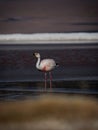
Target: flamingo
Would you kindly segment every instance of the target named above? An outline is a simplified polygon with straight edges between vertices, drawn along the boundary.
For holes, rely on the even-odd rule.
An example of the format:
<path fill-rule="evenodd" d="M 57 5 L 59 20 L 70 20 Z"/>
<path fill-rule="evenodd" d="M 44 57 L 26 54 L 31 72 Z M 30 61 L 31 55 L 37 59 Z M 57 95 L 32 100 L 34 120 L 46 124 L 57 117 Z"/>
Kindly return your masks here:
<path fill-rule="evenodd" d="M 37 58 L 36 67 L 37 69 L 45 73 L 45 90 L 46 92 L 47 84 L 47 72 L 49 72 L 50 82 L 50 91 L 52 88 L 52 76 L 51 71 L 57 66 L 59 65 L 54 61 L 56 60 L 52 59 L 45 59 L 41 60 L 41 57 L 39 53 L 34 53 L 33 55 Z"/>

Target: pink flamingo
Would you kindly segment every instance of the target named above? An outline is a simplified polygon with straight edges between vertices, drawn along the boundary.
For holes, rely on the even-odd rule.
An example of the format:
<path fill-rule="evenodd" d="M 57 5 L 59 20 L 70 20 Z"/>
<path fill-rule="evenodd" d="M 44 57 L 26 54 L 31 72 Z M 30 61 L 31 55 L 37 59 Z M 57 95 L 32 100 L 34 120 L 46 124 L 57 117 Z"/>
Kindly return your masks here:
<path fill-rule="evenodd" d="M 45 59 L 41 60 L 41 57 L 39 53 L 34 53 L 33 55 L 37 58 L 36 67 L 37 69 L 43 72 L 45 72 L 45 90 L 46 92 L 47 84 L 47 72 L 49 72 L 50 82 L 50 89 L 52 89 L 52 77 L 51 70 L 52 70 L 57 66 L 59 65 L 52 59 Z"/>

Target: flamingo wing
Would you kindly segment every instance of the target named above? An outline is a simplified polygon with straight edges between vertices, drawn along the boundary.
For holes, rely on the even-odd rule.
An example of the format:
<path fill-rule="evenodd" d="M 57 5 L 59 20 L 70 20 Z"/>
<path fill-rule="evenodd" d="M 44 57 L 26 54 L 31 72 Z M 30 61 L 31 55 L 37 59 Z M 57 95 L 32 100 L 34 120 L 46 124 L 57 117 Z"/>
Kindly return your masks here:
<path fill-rule="evenodd" d="M 44 71 L 49 71 L 53 69 L 56 65 L 55 61 L 52 59 L 45 59 L 41 61 L 40 66 L 41 70 Z"/>

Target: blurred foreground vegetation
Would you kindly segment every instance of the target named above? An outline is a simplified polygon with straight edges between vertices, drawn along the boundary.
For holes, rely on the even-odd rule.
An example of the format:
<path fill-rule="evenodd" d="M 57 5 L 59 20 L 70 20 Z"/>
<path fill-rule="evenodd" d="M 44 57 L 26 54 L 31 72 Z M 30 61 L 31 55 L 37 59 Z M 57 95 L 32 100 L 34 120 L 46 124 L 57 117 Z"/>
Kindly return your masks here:
<path fill-rule="evenodd" d="M 64 96 L 58 95 L 60 96 L 50 95 L 42 95 L 44 96 L 40 96 L 37 98 L 32 100 L 14 101 L 11 102 L 11 101 L 0 102 L 0 129 L 10 130 L 13 129 L 17 130 L 21 129 L 28 130 L 74 130 L 75 127 L 75 130 L 97 130 L 98 128 L 98 102 L 94 99 L 89 98 L 85 97 L 75 96 Z"/>

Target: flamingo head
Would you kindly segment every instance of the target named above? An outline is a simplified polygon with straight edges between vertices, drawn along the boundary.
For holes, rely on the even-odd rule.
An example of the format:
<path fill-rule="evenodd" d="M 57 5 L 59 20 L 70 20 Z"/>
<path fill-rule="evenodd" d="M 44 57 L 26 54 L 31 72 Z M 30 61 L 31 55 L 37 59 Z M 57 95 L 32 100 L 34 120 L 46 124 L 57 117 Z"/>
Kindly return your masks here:
<path fill-rule="evenodd" d="M 40 54 L 38 53 L 33 53 L 33 54 L 36 58 L 40 58 Z"/>

